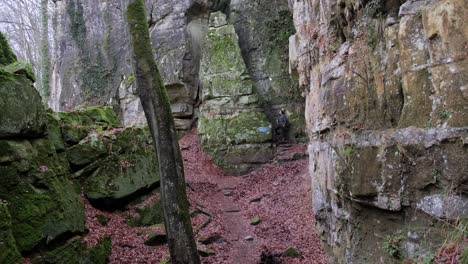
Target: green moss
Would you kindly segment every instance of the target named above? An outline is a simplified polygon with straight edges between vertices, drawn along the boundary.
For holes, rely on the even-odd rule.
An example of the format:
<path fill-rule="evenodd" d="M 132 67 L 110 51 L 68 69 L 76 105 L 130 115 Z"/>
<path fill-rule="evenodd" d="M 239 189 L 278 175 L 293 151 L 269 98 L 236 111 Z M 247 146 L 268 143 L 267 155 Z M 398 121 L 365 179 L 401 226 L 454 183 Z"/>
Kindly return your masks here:
<path fill-rule="evenodd" d="M 106 226 L 108 222 L 108 219 L 104 216 L 100 214 L 96 215 L 96 218 L 99 223 L 103 226 Z"/>
<path fill-rule="evenodd" d="M 104 199 L 111 200 L 123 198 L 128 196 L 139 190 L 150 187 L 159 181 L 159 175 L 157 159 L 152 145 L 150 135 L 142 129 L 127 128 L 122 132 L 115 134 L 104 142 L 104 148 L 90 146 L 91 142 L 87 139 L 70 149 L 75 149 L 77 150 L 69 153 L 69 159 L 75 165 L 75 161 L 84 161 L 88 164 L 102 157 L 105 157 L 92 166 L 98 167 L 93 174 L 86 179 L 83 183 L 84 193 L 91 199 Z M 82 155 L 78 155 L 83 158 L 77 159 L 77 154 L 81 150 L 89 149 L 90 154 Z M 109 152 L 115 154 L 106 156 L 104 155 Z M 91 153 L 102 153 L 97 156 Z M 90 155 L 94 157 L 89 160 Z"/>
<path fill-rule="evenodd" d="M 0 116 L 0 138 L 6 137 L 31 136 L 44 136 L 46 129 L 46 125 L 47 119 L 43 105 L 39 94 L 33 86 L 31 81 L 24 74 L 16 75 L 9 74 L 4 71 L 0 71 L 0 79 L 3 79 L 0 83 L 0 107 L 2 113 Z"/>
<path fill-rule="evenodd" d="M 91 248 L 87 248 L 85 244 L 81 243 L 81 237 L 75 237 L 66 243 L 66 244 L 47 252 L 43 252 L 39 254 L 39 256 L 30 260 L 34 264 L 44 263 L 53 264 L 59 264 L 63 263 L 72 264 L 104 264 L 108 262 L 108 258 L 111 252 L 111 239 L 107 237 L 101 240 L 96 246 Z"/>
<path fill-rule="evenodd" d="M 14 238 L 12 233 L 11 226 L 11 217 L 7 207 L 4 201 L 0 200 L 0 263 L 9 263 L 13 264 L 18 263 L 23 263 L 22 258 L 16 246 Z"/>
<path fill-rule="evenodd" d="M 228 71 L 242 71 L 245 69 L 245 65 L 241 55 L 240 49 L 238 45 L 238 39 L 236 34 L 233 28 L 229 27 L 223 27 L 220 29 L 214 30 L 209 32 L 207 39 L 209 56 L 210 60 L 208 64 L 212 73 L 220 73 Z"/>
<path fill-rule="evenodd" d="M 12 81 L 14 81 L 15 77 L 14 75 L 7 71 L 2 68 L 4 67 L 0 67 L 0 83 Z"/>
<path fill-rule="evenodd" d="M 306 141 L 306 123 L 304 113 L 303 115 L 303 112 L 299 114 L 297 113 L 292 113 L 288 115 L 289 129 L 289 138 L 298 140 L 299 141 Z"/>
<path fill-rule="evenodd" d="M 132 226 L 150 226 L 163 223 L 164 220 L 163 217 L 162 207 L 161 200 L 158 200 L 148 206 L 145 207 L 137 210 L 139 214 L 139 216 L 131 219 L 129 221 L 129 225 Z"/>
<path fill-rule="evenodd" d="M 4 70 L 12 74 L 23 74 L 29 79 L 33 82 L 35 82 L 35 75 L 31 65 L 27 62 L 21 61 L 17 62 L 15 62 L 6 66 L 3 67 L 3 71 Z"/>
<path fill-rule="evenodd" d="M 229 96 L 248 95 L 253 93 L 253 82 L 249 79 L 243 80 L 239 77 L 234 74 L 231 76 L 212 76 L 209 80 L 210 85 L 205 88 L 209 89 L 209 94 L 204 95 L 206 96 L 205 100 L 207 99 L 219 97 Z"/>
<path fill-rule="evenodd" d="M 201 145 L 209 147 L 215 147 L 219 149 L 224 149 L 227 147 L 226 134 L 227 124 L 228 120 L 223 118 L 207 118 L 203 116 L 199 118 L 198 128 L 198 132 L 202 135 L 201 140 Z"/>
<path fill-rule="evenodd" d="M 48 135 L 49 140 L 51 141 L 57 151 L 63 151 L 65 148 L 64 142 L 59 122 L 57 120 L 53 115 L 49 113 L 48 116 L 48 123 L 47 127 Z"/>
<path fill-rule="evenodd" d="M 270 37 L 269 42 L 272 45 L 277 48 L 279 47 L 283 48 L 289 46 L 289 37 L 295 34 L 295 27 L 294 27 L 292 14 L 287 10 L 283 10 L 278 13 L 278 16 L 273 16 L 266 21 L 266 29 L 268 32 L 268 36 Z"/>
<path fill-rule="evenodd" d="M 220 166 L 227 172 L 234 175 L 240 175 L 252 169 L 252 163 L 268 162 L 272 155 L 270 142 L 272 138 L 271 126 L 265 114 L 258 112 L 244 112 L 234 116 L 222 116 L 214 118 L 200 117 L 198 127 L 201 140 L 201 144 L 205 151 L 213 158 L 215 163 Z"/>
<path fill-rule="evenodd" d="M 283 254 L 283 256 L 288 257 L 292 257 L 294 258 L 301 257 L 301 255 L 297 249 L 293 247 L 288 247 Z"/>
<path fill-rule="evenodd" d="M 16 56 L 12 50 L 5 35 L 1 32 L 0 33 L 0 66 L 4 66 L 13 63 L 17 61 L 17 57 Z"/>
<path fill-rule="evenodd" d="M 460 257 L 460 263 L 468 263 L 468 247 L 466 247 L 462 253 L 462 255 Z"/>
<path fill-rule="evenodd" d="M 86 180 L 83 185 L 85 194 L 91 199 L 118 199 L 126 197 L 141 189 L 148 188 L 159 181 L 159 174 L 154 151 L 150 148 L 134 153 L 120 154 L 118 158 L 111 156 L 99 162 L 97 170 L 90 176 Z"/>
<path fill-rule="evenodd" d="M 73 146 L 67 149 L 67 153 L 68 161 L 72 164 L 77 166 L 81 166 L 89 164 L 95 161 L 99 158 L 105 156 L 107 150 L 101 138 L 97 137 L 98 143 L 91 141 L 91 136 L 86 139 L 87 140 L 83 140 L 78 144 Z"/>
<path fill-rule="evenodd" d="M 107 128 L 117 127 L 120 122 L 116 114 L 111 107 L 103 106 L 91 106 L 81 110 L 72 112 L 64 112 L 50 113 L 49 116 L 50 121 L 53 125 L 55 119 L 61 124 L 61 129 L 63 140 L 67 143 L 71 145 L 77 144 L 82 140 L 87 137 L 89 132 L 93 130 L 102 132 Z"/>
<path fill-rule="evenodd" d="M 230 119 L 226 129 L 226 135 L 227 139 L 230 144 L 258 143 L 262 143 L 266 142 L 271 141 L 272 136 L 271 131 L 271 125 L 268 120 L 266 116 L 262 113 L 258 112 L 244 112 Z"/>
<path fill-rule="evenodd" d="M 146 17 L 140 15 L 146 13 L 144 1 L 135 1 L 128 5 L 127 13 L 127 17 L 129 25 L 131 25 L 130 32 L 132 36 L 138 36 L 138 41 L 133 39 L 133 47 L 135 55 L 139 58 L 146 58 L 153 54 L 151 45 L 149 45 L 151 42 L 149 36 L 149 29 L 148 29 Z M 143 72 L 150 72 L 151 68 L 150 61 L 141 60 L 141 62 L 146 62 L 145 64 L 141 63 L 139 66 Z"/>
<path fill-rule="evenodd" d="M 119 123 L 118 117 L 111 107 L 106 106 L 104 107 L 88 106 L 84 114 L 92 118 L 94 122 L 101 122 L 106 124 L 110 126 L 117 126 Z"/>
<path fill-rule="evenodd" d="M 108 258 L 111 252 L 112 248 L 112 243 L 110 238 L 109 237 L 105 237 L 98 245 L 94 247 L 89 250 L 89 256 L 92 264 L 98 264 L 102 263 L 103 264 L 108 263 Z"/>
<path fill-rule="evenodd" d="M 1 178 L 0 183 L 0 199 L 8 200 L 8 208 L 11 213 L 12 221 L 12 229 L 18 248 L 21 252 L 30 250 L 40 244 L 52 240 L 63 233 L 84 231 L 84 205 L 72 182 L 66 176 L 69 171 L 67 162 L 55 155 L 53 146 L 48 140 L 40 139 L 32 142 L 33 150 L 27 161 L 29 168 L 25 167 L 22 173 L 13 167 L 0 167 Z"/>
<path fill-rule="evenodd" d="M 0 163 L 16 161 L 23 159 L 30 159 L 33 154 L 33 149 L 31 144 L 26 140 L 0 140 Z"/>

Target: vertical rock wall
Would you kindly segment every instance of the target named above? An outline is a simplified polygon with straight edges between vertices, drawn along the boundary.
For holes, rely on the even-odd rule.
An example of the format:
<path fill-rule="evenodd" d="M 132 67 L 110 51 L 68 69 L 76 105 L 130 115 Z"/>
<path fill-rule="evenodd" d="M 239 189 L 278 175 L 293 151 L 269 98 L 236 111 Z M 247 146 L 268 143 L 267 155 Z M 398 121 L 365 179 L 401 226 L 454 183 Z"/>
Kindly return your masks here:
<path fill-rule="evenodd" d="M 57 62 L 54 66 L 52 92 L 50 106 L 57 111 L 72 110 L 81 104 L 96 105 L 112 105 L 120 110 L 124 125 L 138 125 L 146 123 L 134 84 L 135 77 L 131 62 L 132 57 L 125 13 L 127 1 L 81 1 L 56 1 L 55 19 L 57 50 Z M 152 0 L 147 2 L 148 23 L 156 57 L 173 103 L 173 109 L 178 128 L 185 131 L 191 127 L 194 111 L 194 107 L 198 94 L 198 65 L 200 58 L 195 55 L 201 47 L 193 46 L 195 35 L 204 35 L 201 23 L 207 25 L 207 7 L 192 0 L 177 1 L 177 4 L 170 1 Z"/>
<path fill-rule="evenodd" d="M 305 124 L 303 116 L 304 108 L 304 99 L 299 88 L 297 77 L 289 74 L 288 37 L 296 32 L 292 20 L 292 15 L 288 7 L 287 1 L 280 0 L 270 1 L 232 0 L 229 9 L 229 20 L 234 26 L 240 40 L 240 47 L 249 72 L 254 83 L 265 112 L 272 122 L 282 107 L 287 112 L 291 126 L 289 137 L 299 139 L 304 137 L 304 129 Z"/>
<path fill-rule="evenodd" d="M 146 2 L 151 38 L 155 55 L 173 105 L 173 110 L 179 130 L 189 129 L 197 115 L 197 106 L 201 103 L 199 70 L 202 56 L 202 46 L 206 39 L 210 12 L 221 11 L 228 14 L 230 23 L 234 25 L 239 38 L 240 48 L 250 76 L 262 99 L 262 107 L 272 122 L 275 117 L 275 112 L 280 108 L 287 108 L 294 128 L 303 127 L 304 119 L 300 117 L 304 107 L 303 99 L 298 91 L 297 81 L 288 75 L 288 36 L 294 33 L 292 17 L 285 1 L 279 1 L 274 5 L 264 1 L 188 0 L 177 1 L 157 0 L 147 0 Z M 144 124 L 144 118 L 133 83 L 134 79 L 125 15 L 126 1 L 110 1 L 72 0 L 70 1 L 57 1 L 54 20 L 56 31 L 56 54 L 57 62 L 54 66 L 51 102 L 50 106 L 55 110 L 71 110 L 82 104 L 103 104 L 112 105 L 120 109 L 125 125 Z M 300 129 L 292 129 L 291 137 L 302 137 L 305 133 Z"/>
<path fill-rule="evenodd" d="M 468 70 L 466 47 L 468 43 L 468 31 L 463 22 L 468 15 L 466 0 L 429 1 L 392 1 L 290 0 L 297 32 L 290 40 L 291 71 L 299 73 L 300 85 L 307 91 L 306 118 L 309 137 L 310 168 L 313 192 L 313 206 L 317 220 L 317 226 L 329 250 L 331 263 L 392 263 L 398 259 L 433 255 L 444 241 L 448 229 L 442 222 L 468 218 L 468 98 L 467 94 Z"/>
<path fill-rule="evenodd" d="M 266 116 L 262 111 L 259 98 L 253 82 L 250 78 L 239 47 L 238 38 L 233 26 L 228 24 L 225 15 L 217 11 L 210 16 L 210 25 L 203 51 L 200 74 L 202 83 L 200 114 L 198 130 L 203 148 L 213 157 L 214 161 L 224 169 L 227 173 L 237 175 L 244 174 L 262 163 L 268 162 L 272 156 L 271 142 L 272 138 L 272 127 Z"/>

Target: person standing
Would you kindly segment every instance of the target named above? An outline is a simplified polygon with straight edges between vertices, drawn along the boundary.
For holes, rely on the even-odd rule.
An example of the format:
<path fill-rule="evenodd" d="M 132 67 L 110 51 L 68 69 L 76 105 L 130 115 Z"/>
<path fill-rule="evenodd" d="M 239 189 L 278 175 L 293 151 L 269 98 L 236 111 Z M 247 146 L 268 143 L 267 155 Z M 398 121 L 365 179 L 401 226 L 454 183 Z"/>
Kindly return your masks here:
<path fill-rule="evenodd" d="M 288 127 L 288 120 L 286 116 L 285 112 L 282 108 L 279 112 L 277 120 L 277 125 L 275 131 L 276 136 L 277 134 L 277 141 L 280 143 L 287 141 Z"/>

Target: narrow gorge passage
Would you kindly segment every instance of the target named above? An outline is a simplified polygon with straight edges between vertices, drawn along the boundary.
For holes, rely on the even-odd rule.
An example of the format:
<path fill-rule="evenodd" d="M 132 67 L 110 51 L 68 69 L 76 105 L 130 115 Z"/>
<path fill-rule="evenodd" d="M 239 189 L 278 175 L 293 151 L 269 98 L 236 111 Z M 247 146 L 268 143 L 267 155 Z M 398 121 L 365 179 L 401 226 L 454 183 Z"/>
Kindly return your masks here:
<path fill-rule="evenodd" d="M 314 231 L 314 219 L 310 203 L 311 196 L 310 179 L 307 172 L 308 160 L 304 157 L 305 147 L 298 145 L 287 145 L 276 160 L 243 177 L 233 177 L 225 176 L 221 169 L 214 165 L 198 144 L 196 130 L 180 139 L 188 186 L 187 190 L 192 211 L 199 210 L 212 216 L 210 220 L 205 214 L 200 214 L 191 219 L 195 230 L 205 223 L 209 222 L 207 226 L 201 229 L 196 236 L 202 257 L 202 263 L 236 263 L 240 264 L 269 263 L 327 263 L 319 238 Z M 108 236 L 112 237 L 112 251 L 109 259 L 111 263 L 158 263 L 168 258 L 168 251 L 166 245 L 158 246 L 146 246 L 145 241 L 150 231 L 160 232 L 161 226 L 141 227 L 128 227 L 127 220 L 137 208 L 154 202 L 158 195 L 155 194 L 140 204 L 129 208 L 127 211 L 111 213 L 99 211 L 87 203 L 87 227 L 90 231 L 85 240 L 89 245 L 93 245 L 103 237 Z M 290 247 L 290 254 L 297 250 L 299 257 L 280 257 Z M 98 222 L 96 215 L 103 215 L 109 222 L 104 226 Z M 294 161 L 293 157 L 303 157 Z"/>

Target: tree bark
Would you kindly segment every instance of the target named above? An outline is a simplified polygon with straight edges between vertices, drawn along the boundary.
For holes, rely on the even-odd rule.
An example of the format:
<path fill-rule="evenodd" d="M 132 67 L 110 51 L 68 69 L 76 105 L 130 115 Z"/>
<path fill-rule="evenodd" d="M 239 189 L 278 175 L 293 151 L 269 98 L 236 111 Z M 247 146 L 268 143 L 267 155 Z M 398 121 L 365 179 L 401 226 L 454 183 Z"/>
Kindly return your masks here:
<path fill-rule="evenodd" d="M 136 83 L 141 101 L 151 132 L 159 163 L 159 170 L 161 178 L 161 193 L 165 224 L 168 237 L 168 242 L 172 263 L 183 264 L 196 264 L 200 263 L 189 214 L 189 205 L 187 199 L 182 159 L 169 100 L 152 52 L 145 9 L 143 0 L 131 0 L 127 10 L 127 14 L 134 56 L 136 75 Z"/>

